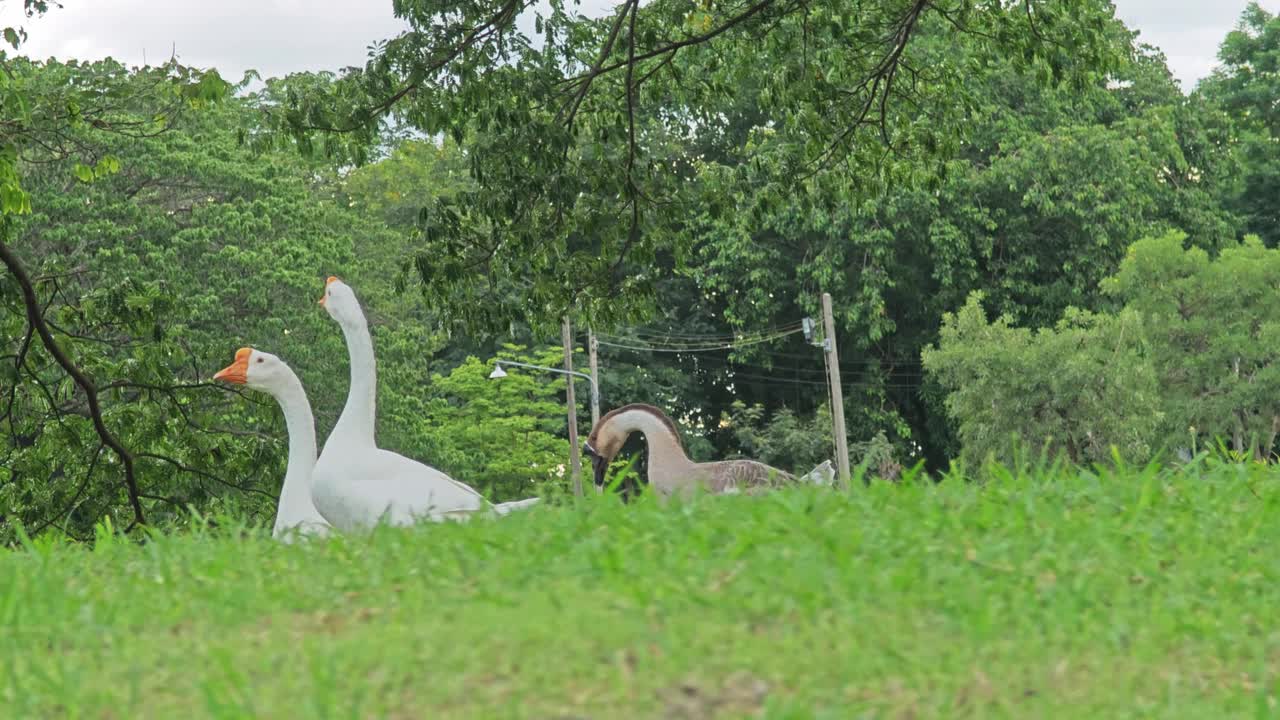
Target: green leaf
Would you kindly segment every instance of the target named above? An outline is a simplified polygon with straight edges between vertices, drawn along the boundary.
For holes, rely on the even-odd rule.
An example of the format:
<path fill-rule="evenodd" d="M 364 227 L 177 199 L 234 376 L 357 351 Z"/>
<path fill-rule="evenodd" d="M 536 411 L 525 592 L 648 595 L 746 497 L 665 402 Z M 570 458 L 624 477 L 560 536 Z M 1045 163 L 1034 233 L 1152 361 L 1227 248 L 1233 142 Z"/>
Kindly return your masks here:
<path fill-rule="evenodd" d="M 5 215 L 16 214 L 26 214 L 31 212 L 30 196 L 19 186 L 15 183 L 7 183 L 0 186 L 0 209 Z"/>
<path fill-rule="evenodd" d="M 93 172 L 94 178 L 99 178 L 118 173 L 121 167 L 119 159 L 112 155 L 104 155 L 95 166 Z"/>

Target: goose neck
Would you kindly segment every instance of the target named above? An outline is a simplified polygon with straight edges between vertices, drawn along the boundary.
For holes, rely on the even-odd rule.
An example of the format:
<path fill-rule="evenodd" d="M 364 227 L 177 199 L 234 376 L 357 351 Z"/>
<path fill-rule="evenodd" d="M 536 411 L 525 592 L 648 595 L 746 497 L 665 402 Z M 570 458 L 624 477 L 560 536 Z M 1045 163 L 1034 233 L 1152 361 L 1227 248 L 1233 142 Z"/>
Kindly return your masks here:
<path fill-rule="evenodd" d="M 316 462 L 317 450 L 312 409 L 301 383 L 296 376 L 291 376 L 288 383 L 274 394 L 283 412 L 289 439 L 287 468 L 279 500 L 275 529 L 276 535 L 286 528 L 302 522 L 323 522 L 311 499 L 311 475 Z"/>
<path fill-rule="evenodd" d="M 622 422 L 622 427 L 627 434 L 638 431 L 645 437 L 649 458 L 650 471 L 664 474 L 685 469 L 693 465 L 680 443 L 679 439 L 664 422 L 649 412 L 639 411 L 632 411 L 619 418 Z"/>
<path fill-rule="evenodd" d="M 374 434 L 376 410 L 376 365 L 372 340 L 367 322 L 361 321 L 343 323 L 342 327 L 349 353 L 350 369 L 350 386 L 348 398 L 334 431 L 337 436 L 343 438 L 344 442 L 374 445 Z"/>

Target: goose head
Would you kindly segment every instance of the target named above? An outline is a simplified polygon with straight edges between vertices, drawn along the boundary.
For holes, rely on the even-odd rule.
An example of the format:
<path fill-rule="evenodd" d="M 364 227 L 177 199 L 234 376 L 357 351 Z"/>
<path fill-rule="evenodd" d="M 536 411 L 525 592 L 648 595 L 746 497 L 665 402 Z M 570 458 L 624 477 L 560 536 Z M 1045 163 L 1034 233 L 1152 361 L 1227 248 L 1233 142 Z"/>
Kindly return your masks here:
<path fill-rule="evenodd" d="M 334 320 L 343 326 L 357 326 L 365 319 L 353 289 L 335 276 L 329 276 L 326 281 L 324 293 L 318 302 Z"/>
<path fill-rule="evenodd" d="M 627 438 L 628 433 L 620 431 L 614 427 L 613 423 L 608 422 L 611 418 L 606 416 L 592 430 L 583 446 L 583 452 L 591 460 L 594 482 L 597 487 L 604 487 L 608 466 L 620 451 Z"/>
<path fill-rule="evenodd" d="M 292 373 L 287 364 L 275 355 L 245 347 L 237 350 L 234 362 L 214 375 L 213 379 L 235 384 L 241 384 L 253 389 L 275 394 L 288 385 Z"/>
<path fill-rule="evenodd" d="M 672 445 L 668 446 L 671 450 L 683 456 L 680 434 L 672 420 L 658 407 L 642 403 L 633 403 L 615 409 L 602 416 L 592 429 L 583 447 L 583 452 L 591 458 L 596 486 L 603 487 L 608 466 L 621 450 L 632 432 L 639 431 L 646 433 L 646 441 L 649 433 L 657 433 L 668 436 Z"/>

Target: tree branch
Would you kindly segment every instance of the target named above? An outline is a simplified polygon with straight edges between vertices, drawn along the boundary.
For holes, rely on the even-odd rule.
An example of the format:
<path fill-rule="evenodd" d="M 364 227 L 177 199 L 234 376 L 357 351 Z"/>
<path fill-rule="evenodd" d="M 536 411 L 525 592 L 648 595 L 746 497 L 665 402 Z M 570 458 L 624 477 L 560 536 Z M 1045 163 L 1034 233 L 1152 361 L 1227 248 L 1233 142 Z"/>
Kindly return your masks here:
<path fill-rule="evenodd" d="M 626 73 L 626 99 L 628 123 L 628 157 L 626 169 L 626 184 L 631 213 L 628 235 L 610 271 L 610 276 L 615 277 L 631 247 L 640 235 L 639 191 L 634 179 L 634 166 L 637 149 L 635 123 L 635 91 L 634 72 L 635 66 L 636 16 L 638 9 L 638 0 L 634 1 L 631 7 L 628 41 L 628 59 Z"/>
<path fill-rule="evenodd" d="M 119 459 L 124 470 L 126 487 L 134 518 L 131 527 L 146 523 L 135 474 L 133 456 L 107 428 L 103 419 L 96 386 L 64 351 L 55 339 L 43 316 L 32 282 L 20 260 L 8 245 L 0 239 L 0 258 L 21 288 L 29 322 L 50 354 L 86 395 L 89 411 L 95 430 L 103 444 L 110 448 Z"/>
<path fill-rule="evenodd" d="M 54 523 L 60 518 L 68 516 L 74 511 L 89 484 L 100 459 L 104 445 L 99 444 L 87 469 L 80 485 L 62 512 L 49 518 L 46 522 L 30 533 L 33 537 Z"/>
<path fill-rule="evenodd" d="M 764 11 L 774 4 L 776 0 L 761 0 L 741 13 L 732 17 L 720 25 L 704 33 L 673 42 L 655 49 L 630 56 L 626 59 L 597 69 L 586 75 L 566 79 L 564 82 L 569 83 L 579 82 L 612 72 L 624 67 L 688 47 L 704 43 L 732 29 Z"/>
<path fill-rule="evenodd" d="M 399 90 L 378 104 L 364 109 L 359 114 L 363 116 L 361 120 L 353 122 L 342 128 L 326 127 L 307 124 L 300 125 L 299 129 L 338 133 L 349 133 L 358 131 L 377 118 L 385 113 L 406 96 L 418 89 L 426 77 L 440 70 L 476 44 L 483 34 L 489 34 L 512 21 L 527 4 L 527 0 L 507 0 L 498 11 L 485 22 L 471 29 L 462 39 L 420 70 L 413 72 L 409 81 Z"/>
<path fill-rule="evenodd" d="M 601 74 L 600 68 L 610 55 L 614 44 L 622 25 L 633 5 L 637 5 L 639 0 L 628 0 L 624 4 L 614 22 L 609 35 L 595 63 L 591 68 L 586 77 L 582 80 L 576 93 L 568 107 L 568 111 L 563 120 L 567 126 L 572 126 L 578 110 L 596 76 Z M 634 11 L 631 11 L 632 27 L 634 32 Z M 634 56 L 634 37 L 631 42 L 632 54 Z"/>
<path fill-rule="evenodd" d="M 150 459 L 166 463 L 170 465 L 181 472 L 212 481 L 241 492 L 259 494 L 273 501 L 277 499 L 274 495 L 260 489 L 251 487 L 245 487 L 238 485 L 206 471 L 191 467 L 174 458 L 154 453 L 145 452 L 137 454 L 138 458 Z"/>

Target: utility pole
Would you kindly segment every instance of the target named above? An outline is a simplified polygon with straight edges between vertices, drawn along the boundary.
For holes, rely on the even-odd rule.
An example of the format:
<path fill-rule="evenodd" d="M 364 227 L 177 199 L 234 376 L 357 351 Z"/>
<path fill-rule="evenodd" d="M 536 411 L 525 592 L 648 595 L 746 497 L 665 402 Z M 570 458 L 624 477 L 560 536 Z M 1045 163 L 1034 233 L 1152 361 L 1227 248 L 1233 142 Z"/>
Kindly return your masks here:
<path fill-rule="evenodd" d="M 598 392 L 599 383 L 598 370 L 598 346 L 593 329 L 589 329 L 588 341 L 589 363 L 589 371 L 591 378 L 592 389 L 591 408 L 592 424 L 593 430 L 600 418 L 600 412 Z"/>
<path fill-rule="evenodd" d="M 832 306 L 832 299 L 830 293 L 823 293 L 821 298 L 824 329 L 824 351 L 827 355 L 828 377 L 832 402 L 833 426 L 839 482 L 843 489 L 850 489 L 850 472 L 849 455 L 844 415 L 843 398 Z"/>
<path fill-rule="evenodd" d="M 572 483 L 575 496 L 581 497 L 583 493 L 581 478 L 581 472 L 580 451 L 578 445 L 578 433 L 575 396 L 573 380 L 571 376 L 566 383 L 568 430 L 570 449 L 570 464 Z M 564 368 L 566 372 L 573 373 L 572 359 L 573 347 L 571 328 L 569 318 L 565 316 L 562 323 L 562 341 L 564 357 Z"/>

